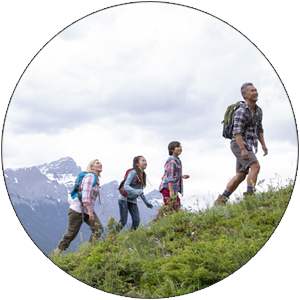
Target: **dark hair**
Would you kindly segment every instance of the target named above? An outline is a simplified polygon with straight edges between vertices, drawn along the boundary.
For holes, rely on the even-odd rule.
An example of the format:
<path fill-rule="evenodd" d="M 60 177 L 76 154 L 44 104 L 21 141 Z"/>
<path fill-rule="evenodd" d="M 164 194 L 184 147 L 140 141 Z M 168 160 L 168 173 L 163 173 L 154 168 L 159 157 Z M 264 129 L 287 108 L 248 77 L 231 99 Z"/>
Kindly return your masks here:
<path fill-rule="evenodd" d="M 172 141 L 174 142 L 170 142 L 168 146 L 169 154 L 170 155 L 172 155 L 173 150 L 174 152 L 175 147 L 179 147 L 180 146 L 180 142 L 176 141 Z"/>
<path fill-rule="evenodd" d="M 133 163 L 133 167 L 136 172 L 138 177 L 141 181 L 143 189 L 145 186 L 146 188 L 146 174 L 143 170 L 143 173 L 140 168 L 136 165 L 139 163 L 139 159 L 143 157 L 144 156 L 136 156 L 135 158 L 134 156 Z"/>

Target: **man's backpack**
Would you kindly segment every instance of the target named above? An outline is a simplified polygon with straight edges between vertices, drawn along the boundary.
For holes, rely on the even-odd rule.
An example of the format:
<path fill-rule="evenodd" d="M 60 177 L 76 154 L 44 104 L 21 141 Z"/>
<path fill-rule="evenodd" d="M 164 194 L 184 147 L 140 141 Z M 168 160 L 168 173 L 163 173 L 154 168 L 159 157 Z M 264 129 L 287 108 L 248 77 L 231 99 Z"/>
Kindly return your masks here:
<path fill-rule="evenodd" d="M 236 109 L 240 107 L 242 103 L 245 103 L 245 101 L 238 101 L 238 102 L 227 107 L 227 109 L 224 116 L 224 120 L 220 123 L 223 123 L 223 134 L 222 132 L 223 137 L 228 139 L 232 139 L 233 135 L 233 116 Z M 262 117 L 262 113 L 260 107 L 257 106 L 259 114 L 259 119 L 261 122 Z M 250 126 L 252 122 L 252 115 L 250 111 L 249 113 L 250 117 L 247 126 Z"/>
<path fill-rule="evenodd" d="M 78 198 L 78 199 L 82 204 L 82 199 L 81 184 L 84 177 L 89 173 L 93 174 L 95 178 L 94 179 L 93 188 L 96 185 L 97 181 L 97 176 L 92 172 L 86 172 L 84 171 L 80 173 L 79 174 L 76 179 L 75 184 L 71 192 L 71 196 L 73 199 Z"/>
<path fill-rule="evenodd" d="M 127 191 L 123 188 L 124 186 L 124 184 L 127 178 L 129 173 L 134 169 L 132 168 L 130 169 L 128 169 L 125 174 L 124 178 L 121 182 L 118 188 L 119 191 L 122 196 L 127 197 L 128 195 Z M 139 182 L 139 178 L 137 177 L 136 181 L 133 183 L 137 184 Z"/>

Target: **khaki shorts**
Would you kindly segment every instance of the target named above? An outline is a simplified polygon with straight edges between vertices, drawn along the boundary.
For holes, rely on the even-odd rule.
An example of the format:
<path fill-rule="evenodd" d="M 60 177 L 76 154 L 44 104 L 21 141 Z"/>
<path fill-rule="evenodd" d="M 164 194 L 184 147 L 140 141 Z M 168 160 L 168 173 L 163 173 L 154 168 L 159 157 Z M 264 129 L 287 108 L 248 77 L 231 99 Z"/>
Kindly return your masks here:
<path fill-rule="evenodd" d="M 254 153 L 253 152 L 248 150 L 248 152 L 250 156 L 250 160 L 244 160 L 242 157 L 240 148 L 236 142 L 234 141 L 230 143 L 231 151 L 232 151 L 236 158 L 236 173 L 242 172 L 249 173 L 249 166 L 253 163 L 257 161 L 257 159 Z"/>

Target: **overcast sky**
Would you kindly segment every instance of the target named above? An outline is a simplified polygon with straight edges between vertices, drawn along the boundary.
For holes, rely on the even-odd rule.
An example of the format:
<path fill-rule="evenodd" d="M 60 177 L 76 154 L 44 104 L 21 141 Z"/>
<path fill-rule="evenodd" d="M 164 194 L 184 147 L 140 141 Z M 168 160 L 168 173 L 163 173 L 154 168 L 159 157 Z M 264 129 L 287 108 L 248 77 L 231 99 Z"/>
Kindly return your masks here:
<path fill-rule="evenodd" d="M 229 140 L 223 140 L 221 122 L 227 106 L 241 99 L 240 88 L 244 82 L 252 82 L 259 91 L 259 103 L 264 113 L 263 124 L 269 155 L 263 158 L 261 146 L 257 155 L 261 165 L 260 179 L 270 180 L 278 175 L 284 180 L 295 177 L 297 158 L 297 140 L 295 124 L 291 106 L 283 86 L 271 65 L 257 48 L 239 32 L 220 20 L 202 12 L 181 6 L 157 3 L 142 3 L 115 7 L 91 15 L 75 23 L 60 33 L 47 44 L 30 64 L 20 81 L 10 103 L 5 123 L 3 139 L 3 160 L 4 168 L 28 167 L 50 162 L 69 155 L 83 168 L 94 158 L 99 158 L 103 165 L 102 184 L 115 180 L 121 180 L 127 168 L 131 167 L 133 156 L 142 155 L 148 160 L 147 172 L 150 183 L 146 191 L 158 188 L 163 171 L 163 165 L 168 156 L 167 145 L 172 140 L 180 141 L 183 148 L 182 158 L 184 174 L 190 175 L 190 179 L 184 181 L 185 196 L 210 194 L 214 197 L 223 192 L 227 182 L 235 173 L 235 159 L 229 148 Z M 236 193 L 243 192 L 247 186 L 244 182 Z"/>
<path fill-rule="evenodd" d="M 183 148 L 182 159 L 184 173 L 191 176 L 184 183 L 185 197 L 210 194 L 214 197 L 223 192 L 227 182 L 235 173 L 235 159 L 229 148 L 229 140 L 223 139 L 221 122 L 227 106 L 241 99 L 240 86 L 245 82 L 253 82 L 259 92 L 259 103 L 264 113 L 263 123 L 269 155 L 263 158 L 261 146 L 257 155 L 261 165 L 260 179 L 270 180 L 278 175 L 284 180 L 295 177 L 297 154 L 297 144 L 295 123 L 290 103 L 280 80 L 270 64 L 256 47 L 238 31 L 219 19 L 207 13 L 183 6 L 159 3 L 141 3 L 117 6 L 96 12 L 76 22 L 54 37 L 36 56 L 22 75 L 23 69 L 36 51 L 58 31 L 80 17 L 106 5 L 97 3 L 17 3 L 17 79 L 22 74 L 9 107 L 4 130 L 3 162 L 5 168 L 27 167 L 46 163 L 70 155 L 83 169 L 92 158 L 99 158 L 103 164 L 102 184 L 115 180 L 121 180 L 127 168 L 131 167 L 133 156 L 142 155 L 148 160 L 147 172 L 150 183 L 146 192 L 158 187 L 163 173 L 163 165 L 168 156 L 167 145 L 172 140 L 180 141 Z M 288 28 L 287 3 L 204 3 L 197 6 L 223 18 L 246 34 L 268 57 L 277 69 L 283 81 L 287 86 L 287 32 Z M 246 183 L 242 183 L 236 194 L 243 192 L 246 188 Z M 245 16 L 256 14 L 255 23 Z"/>

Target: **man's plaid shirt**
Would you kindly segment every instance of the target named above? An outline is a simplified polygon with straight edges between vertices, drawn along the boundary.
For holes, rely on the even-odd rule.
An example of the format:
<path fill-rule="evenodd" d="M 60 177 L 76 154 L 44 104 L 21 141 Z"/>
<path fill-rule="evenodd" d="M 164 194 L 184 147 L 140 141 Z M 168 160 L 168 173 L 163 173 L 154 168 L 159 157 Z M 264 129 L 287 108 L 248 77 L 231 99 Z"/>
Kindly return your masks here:
<path fill-rule="evenodd" d="M 234 116 L 233 137 L 231 141 L 232 142 L 236 140 L 235 137 L 239 135 L 242 135 L 243 142 L 248 151 L 253 151 L 253 146 L 255 150 L 255 153 L 257 153 L 258 141 L 258 134 L 263 131 L 262 123 L 260 119 L 260 115 L 258 110 L 258 106 L 256 105 L 255 115 L 254 115 L 246 102 L 241 104 L 239 108 L 234 112 Z M 252 118 L 252 122 L 248 127 L 249 118 L 251 113 Z M 260 108 L 261 112 L 261 120 L 262 118 L 262 111 Z"/>

